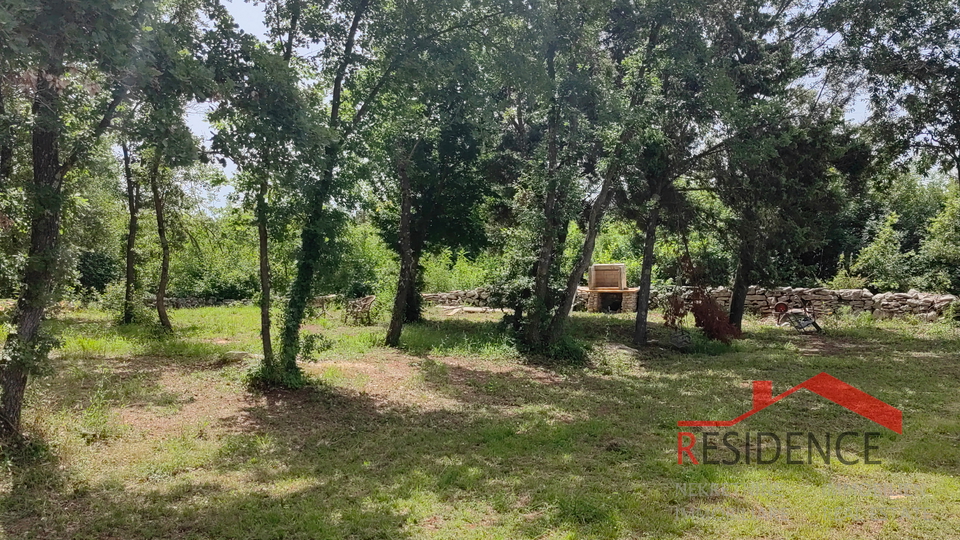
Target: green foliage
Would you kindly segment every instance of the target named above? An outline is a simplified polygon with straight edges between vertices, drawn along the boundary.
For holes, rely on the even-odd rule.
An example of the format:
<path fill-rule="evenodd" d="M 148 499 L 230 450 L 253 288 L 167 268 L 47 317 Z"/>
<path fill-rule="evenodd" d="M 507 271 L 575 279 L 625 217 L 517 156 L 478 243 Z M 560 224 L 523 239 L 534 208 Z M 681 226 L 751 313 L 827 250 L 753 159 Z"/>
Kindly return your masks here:
<path fill-rule="evenodd" d="M 918 155 L 920 168 L 926 171 L 936 164 L 946 171 L 953 169 L 960 175 L 960 95 L 955 91 L 960 85 L 960 72 L 957 68 L 960 46 L 956 31 L 960 26 L 960 12 L 956 0 L 919 0 L 908 2 L 881 3 L 867 2 L 837 2 L 824 11 L 825 29 L 840 36 L 827 58 L 831 64 L 842 68 L 863 70 L 869 75 L 866 80 L 871 102 L 871 128 L 877 140 L 885 145 L 891 160 L 903 160 Z"/>
<path fill-rule="evenodd" d="M 862 275 L 869 280 L 870 285 L 880 291 L 901 291 L 907 288 L 911 273 L 911 260 L 914 255 L 912 251 L 904 253 L 901 249 L 902 233 L 894 229 L 900 217 L 895 213 L 890 213 L 884 220 L 877 230 L 871 242 L 861 250 L 851 268 L 851 272 Z"/>
<path fill-rule="evenodd" d="M 369 222 L 360 221 L 348 225 L 336 242 L 337 259 L 329 264 L 317 277 L 315 288 L 318 294 L 342 294 L 350 298 L 356 298 L 370 294 L 389 295 L 395 290 L 399 266 L 396 255 L 382 240 L 377 229 Z"/>
<path fill-rule="evenodd" d="M 866 278 L 852 274 L 844 268 L 842 266 L 835 276 L 829 280 L 822 282 L 821 286 L 832 290 L 847 289 L 863 289 L 869 284 Z"/>
<path fill-rule="evenodd" d="M 125 287 L 123 283 L 115 282 L 107 285 L 103 293 L 100 297 L 99 305 L 101 310 L 114 315 L 116 324 L 122 323 L 122 319 L 124 307 Z M 145 324 L 152 323 L 156 321 L 154 313 L 145 303 L 144 294 L 140 291 L 136 291 L 134 295 L 134 300 L 132 304 L 132 323 L 137 324 Z"/>
<path fill-rule="evenodd" d="M 960 191 L 956 191 L 947 202 L 943 210 L 931 222 L 918 254 L 920 266 L 925 270 L 921 278 L 926 290 L 947 292 L 960 293 Z"/>
<path fill-rule="evenodd" d="M 424 281 L 423 292 L 443 292 L 457 290 L 467 290 L 490 285 L 493 280 L 493 275 L 499 262 L 498 258 L 486 250 L 474 258 L 470 258 L 464 249 L 454 253 L 448 247 L 435 254 L 427 254 L 421 259 L 422 273 Z"/>
<path fill-rule="evenodd" d="M 82 289 L 103 293 L 109 283 L 118 278 L 120 274 L 120 264 L 115 256 L 107 253 L 90 251 L 85 251 L 80 253 L 77 264 L 79 275 L 79 284 Z"/>
<path fill-rule="evenodd" d="M 234 300 L 255 298 L 259 291 L 257 257 L 255 238 L 249 229 L 239 227 L 236 219 L 229 216 L 214 219 L 201 215 L 194 217 L 189 241 L 176 251 L 171 264 L 171 274 L 170 295 L 174 297 L 194 297 L 207 299 Z"/>

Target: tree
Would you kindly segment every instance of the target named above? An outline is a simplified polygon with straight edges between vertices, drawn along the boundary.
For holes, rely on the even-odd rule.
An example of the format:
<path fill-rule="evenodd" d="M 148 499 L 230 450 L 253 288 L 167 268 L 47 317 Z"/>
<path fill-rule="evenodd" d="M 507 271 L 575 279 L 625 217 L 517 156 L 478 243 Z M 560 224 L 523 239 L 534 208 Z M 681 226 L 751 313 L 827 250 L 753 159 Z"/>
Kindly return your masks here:
<path fill-rule="evenodd" d="M 633 6 L 598 2 L 568 4 L 559 2 L 532 6 L 514 26 L 519 33 L 505 32 L 500 76 L 506 111 L 502 116 L 503 130 L 501 146 L 505 157 L 499 160 L 515 178 L 514 212 L 520 234 L 526 245 L 518 250 L 519 260 L 510 279 L 521 290 L 508 293 L 515 310 L 514 321 L 523 344 L 530 351 L 548 353 L 559 343 L 580 282 L 589 265 L 604 216 L 635 136 L 644 129 L 641 120 L 649 83 L 645 73 L 646 61 L 658 46 L 661 26 L 655 22 L 618 42 L 605 42 L 605 36 Z M 563 261 L 569 227 L 574 221 L 584 231 L 570 261 Z"/>
<path fill-rule="evenodd" d="M 841 36 L 842 40 L 827 57 L 828 62 L 860 69 L 865 72 L 872 108 L 871 122 L 882 139 L 886 140 L 895 156 L 911 148 L 920 155 L 925 169 L 937 164 L 946 171 L 954 169 L 960 186 L 960 66 L 960 4 L 955 0 L 927 0 L 923 1 L 884 0 L 875 2 L 840 1 L 831 6 L 824 19 L 828 30 Z"/>
<path fill-rule="evenodd" d="M 258 379 L 267 382 L 283 381 L 283 373 L 274 359 L 271 329 L 271 296 L 270 237 L 276 234 L 289 219 L 280 219 L 280 226 L 270 224 L 285 214 L 290 217 L 291 202 L 301 192 L 298 185 L 306 172 L 323 166 L 318 159 L 329 139 L 313 114 L 300 86 L 300 78 L 291 63 L 293 53 L 292 44 L 298 37 L 299 10 L 292 13 L 286 42 L 277 44 L 282 54 L 272 51 L 249 35 L 234 29 L 231 19 L 222 8 L 214 13 L 219 22 L 218 27 L 207 35 L 206 40 L 210 45 L 207 61 L 217 75 L 218 82 L 228 88 L 209 118 L 217 128 L 212 145 L 213 151 L 237 164 L 240 172 L 234 179 L 238 191 L 253 200 L 255 219 L 258 234 L 261 326 L 260 331 L 264 357 Z"/>
<path fill-rule="evenodd" d="M 16 2 L 7 12 L 12 19 L 11 32 L 0 44 L 2 55 L 13 69 L 23 74 L 32 95 L 32 179 L 27 186 L 30 214 L 30 248 L 20 284 L 20 292 L 12 321 L 15 331 L 7 337 L 0 369 L 0 434 L 8 435 L 18 433 L 23 395 L 28 376 L 40 368 L 54 342 L 41 328 L 47 306 L 55 286 L 64 191 L 64 179 L 83 159 L 110 125 L 127 92 L 127 82 L 134 69 L 131 61 L 143 20 L 153 7 L 147 1 L 135 5 L 93 0 L 83 3 L 41 0 L 37 2 Z M 92 119 L 72 140 L 65 139 L 65 94 L 76 89 L 84 74 L 80 67 L 91 70 L 88 89 L 107 88 L 91 113 L 82 117 Z"/>
<path fill-rule="evenodd" d="M 133 96 L 137 107 L 135 114 L 130 115 L 131 122 L 127 136 L 136 142 L 140 158 L 146 165 L 146 182 L 151 192 L 161 250 L 160 274 L 156 294 L 156 308 L 161 326 L 168 331 L 173 331 L 165 306 L 166 289 L 169 283 L 170 249 L 166 202 L 167 194 L 176 191 L 174 187 L 165 185 L 164 178 L 173 178 L 172 169 L 188 166 L 199 158 L 198 145 L 185 122 L 185 108 L 190 101 L 204 101 L 213 89 L 212 80 L 198 57 L 199 37 L 197 22 L 198 10 L 192 0 L 179 0 L 169 6 L 169 13 L 161 12 L 151 20 L 152 25 L 143 42 L 145 76 L 139 80 Z"/>
<path fill-rule="evenodd" d="M 318 4 L 303 2 L 285 4 L 283 9 L 296 11 L 303 33 L 296 42 L 323 43 L 324 47 L 319 59 L 319 79 L 323 84 L 316 91 L 320 97 L 314 105 L 327 111 L 326 126 L 332 139 L 322 151 L 323 165 L 317 175 L 304 183 L 304 197 L 306 211 L 296 272 L 285 311 L 281 339 L 281 368 L 293 384 L 299 381 L 300 371 L 296 363 L 299 351 L 299 332 L 317 273 L 321 270 L 324 252 L 333 244 L 332 228 L 339 211 L 330 201 L 342 195 L 354 180 L 342 173 L 349 153 L 362 143 L 358 133 L 367 128 L 377 108 L 380 95 L 396 82 L 405 67 L 411 64 L 425 47 L 441 47 L 450 36 L 461 31 L 472 31 L 500 12 L 485 6 L 475 6 L 454 0 L 435 0 L 428 4 L 402 2 L 376 5 L 368 0 L 347 0 L 340 2 Z"/>
<path fill-rule="evenodd" d="M 650 87 L 643 128 L 636 140 L 633 155 L 638 157 L 625 171 L 622 201 L 645 234 L 644 255 L 633 341 L 637 345 L 646 344 L 650 288 L 656 237 L 662 213 L 683 209 L 685 188 L 679 189 L 674 182 L 687 175 L 706 180 L 699 172 L 705 167 L 708 159 L 724 150 L 745 126 L 761 131 L 782 112 L 775 105 L 787 96 L 787 87 L 808 71 L 798 53 L 806 44 L 812 31 L 808 28 L 811 15 L 804 9 L 794 11 L 779 9 L 765 2 L 748 2 L 735 6 L 716 6 L 704 10 L 701 5 L 667 6 L 647 17 L 634 16 L 637 21 L 662 21 L 662 43 L 651 53 L 649 78 L 659 83 Z M 696 189 L 715 189 L 708 182 Z"/>
<path fill-rule="evenodd" d="M 826 242 L 830 221 L 821 217 L 841 213 L 853 187 L 858 185 L 869 157 L 852 133 L 842 124 L 839 111 L 823 108 L 801 95 L 800 99 L 785 104 L 793 113 L 780 115 L 781 120 L 761 131 L 741 130 L 741 135 L 712 161 L 712 172 L 718 196 L 732 212 L 725 226 L 729 240 L 738 256 L 729 316 L 730 323 L 741 329 L 748 285 L 777 280 L 785 274 L 796 277 L 796 255 L 815 249 Z"/>
<path fill-rule="evenodd" d="M 380 139 L 379 162 L 387 165 L 379 191 L 382 198 L 374 218 L 386 242 L 397 250 L 402 262 L 391 320 L 386 340 L 388 345 L 397 347 L 404 322 L 418 322 L 421 317 L 420 292 L 420 258 L 424 252 L 435 252 L 443 248 L 476 249 L 484 243 L 483 221 L 479 209 L 487 190 L 477 171 L 480 153 L 479 126 L 484 108 L 477 93 L 479 72 L 467 42 L 444 50 L 434 50 L 421 56 L 424 60 L 420 71 L 431 75 L 411 80 L 393 92 L 387 102 L 394 115 L 384 126 Z"/>
<path fill-rule="evenodd" d="M 870 280 L 870 285 L 882 291 L 901 291 L 907 287 L 910 274 L 910 261 L 914 255 L 913 251 L 904 253 L 901 248 L 903 235 L 895 229 L 900 217 L 895 213 L 889 213 L 877 230 L 871 242 L 860 251 L 851 269 L 855 273 L 862 274 Z"/>

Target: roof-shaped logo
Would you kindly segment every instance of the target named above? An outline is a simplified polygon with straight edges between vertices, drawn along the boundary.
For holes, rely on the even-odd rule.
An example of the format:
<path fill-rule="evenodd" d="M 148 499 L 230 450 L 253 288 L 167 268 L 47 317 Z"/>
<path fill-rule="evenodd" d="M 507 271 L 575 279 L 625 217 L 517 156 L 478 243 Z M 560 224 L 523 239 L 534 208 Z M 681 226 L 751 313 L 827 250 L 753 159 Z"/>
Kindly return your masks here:
<path fill-rule="evenodd" d="M 732 426 L 803 388 L 808 390 L 897 433 L 902 434 L 902 411 L 826 373 L 821 373 L 775 397 L 772 393 L 772 381 L 753 381 L 753 408 L 733 420 L 723 421 L 678 421 L 678 427 L 727 427 Z"/>

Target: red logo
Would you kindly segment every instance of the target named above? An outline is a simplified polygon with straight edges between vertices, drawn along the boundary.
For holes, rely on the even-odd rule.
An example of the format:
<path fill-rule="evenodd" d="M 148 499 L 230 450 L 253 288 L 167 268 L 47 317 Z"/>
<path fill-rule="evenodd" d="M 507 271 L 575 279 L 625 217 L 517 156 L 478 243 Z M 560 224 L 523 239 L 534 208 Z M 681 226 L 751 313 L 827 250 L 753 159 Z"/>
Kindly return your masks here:
<path fill-rule="evenodd" d="M 902 435 L 902 411 L 826 373 L 821 373 L 775 397 L 772 394 L 772 381 L 753 381 L 753 408 L 733 420 L 723 421 L 678 421 L 679 427 L 727 427 L 732 426 L 803 388 L 808 390 L 897 433 Z"/>

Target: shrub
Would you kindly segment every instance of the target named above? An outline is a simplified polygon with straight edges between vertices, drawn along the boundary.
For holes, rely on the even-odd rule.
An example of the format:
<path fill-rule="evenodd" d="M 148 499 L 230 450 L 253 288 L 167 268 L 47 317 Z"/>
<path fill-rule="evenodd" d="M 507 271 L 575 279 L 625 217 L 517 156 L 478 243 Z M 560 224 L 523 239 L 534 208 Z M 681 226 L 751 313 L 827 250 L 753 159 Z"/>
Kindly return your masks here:
<path fill-rule="evenodd" d="M 872 287 L 882 291 L 895 291 L 905 289 L 911 273 L 910 264 L 913 252 L 901 253 L 901 246 L 903 235 L 894 228 L 900 217 L 895 213 L 890 213 L 877 231 L 872 241 L 860 251 L 850 271 L 867 276 Z"/>
<path fill-rule="evenodd" d="M 919 283 L 925 290 L 933 290 L 947 292 L 960 292 L 960 194 L 956 194 L 948 201 L 941 213 L 934 218 L 927 229 L 927 235 L 923 240 L 919 256 L 926 271 L 925 275 L 920 278 Z"/>
<path fill-rule="evenodd" d="M 107 285 L 103 294 L 100 298 L 100 308 L 104 311 L 113 314 L 117 322 L 121 322 L 123 314 L 123 310 L 125 293 L 125 287 L 123 282 L 116 282 Z M 147 323 L 153 321 L 153 313 L 145 304 L 143 295 L 141 291 L 137 291 L 134 295 L 133 310 L 133 323 Z"/>
<path fill-rule="evenodd" d="M 95 291 L 102 294 L 109 284 L 119 277 L 119 263 L 115 258 L 105 253 L 92 251 L 84 251 L 79 254 L 77 262 L 77 270 L 79 274 L 79 285 L 82 289 Z"/>
<path fill-rule="evenodd" d="M 868 283 L 866 278 L 864 278 L 858 275 L 851 275 L 846 269 L 841 268 L 833 278 L 827 281 L 822 283 L 823 287 L 834 290 L 845 289 L 862 289 L 866 287 Z"/>
<path fill-rule="evenodd" d="M 691 310 L 695 319 L 695 326 L 701 329 L 708 338 L 728 344 L 734 339 L 740 338 L 742 333 L 737 327 L 730 323 L 728 314 L 713 298 L 709 297 L 703 289 L 697 288 L 693 290 Z"/>

